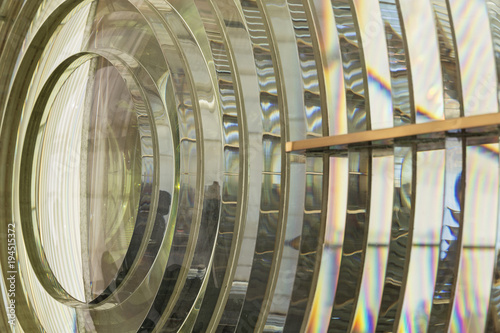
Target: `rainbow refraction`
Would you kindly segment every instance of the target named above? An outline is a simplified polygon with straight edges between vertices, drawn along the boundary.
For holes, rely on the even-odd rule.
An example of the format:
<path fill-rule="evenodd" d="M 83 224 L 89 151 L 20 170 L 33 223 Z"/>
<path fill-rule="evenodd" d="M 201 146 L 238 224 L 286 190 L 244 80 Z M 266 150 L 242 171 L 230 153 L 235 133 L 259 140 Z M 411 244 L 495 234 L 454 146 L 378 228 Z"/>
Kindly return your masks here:
<path fill-rule="evenodd" d="M 0 332 L 113 332 L 364 333 L 391 332 L 500 332 L 500 0 L 0 0 Z"/>

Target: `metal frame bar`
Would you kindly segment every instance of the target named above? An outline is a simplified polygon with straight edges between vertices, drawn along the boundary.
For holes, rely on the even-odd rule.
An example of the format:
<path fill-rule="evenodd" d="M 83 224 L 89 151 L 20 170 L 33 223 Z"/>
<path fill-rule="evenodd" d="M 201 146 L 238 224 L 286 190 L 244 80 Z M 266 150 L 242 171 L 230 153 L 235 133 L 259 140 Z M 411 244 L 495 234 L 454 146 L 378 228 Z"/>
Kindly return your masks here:
<path fill-rule="evenodd" d="M 343 145 L 406 137 L 434 133 L 488 126 L 500 125 L 500 113 L 491 113 L 491 114 L 463 117 L 453 119 L 441 120 L 418 124 L 413 124 L 385 129 L 365 131 L 347 134 L 295 141 L 286 143 L 286 151 L 289 152 L 322 148 L 326 148 L 332 146 Z"/>

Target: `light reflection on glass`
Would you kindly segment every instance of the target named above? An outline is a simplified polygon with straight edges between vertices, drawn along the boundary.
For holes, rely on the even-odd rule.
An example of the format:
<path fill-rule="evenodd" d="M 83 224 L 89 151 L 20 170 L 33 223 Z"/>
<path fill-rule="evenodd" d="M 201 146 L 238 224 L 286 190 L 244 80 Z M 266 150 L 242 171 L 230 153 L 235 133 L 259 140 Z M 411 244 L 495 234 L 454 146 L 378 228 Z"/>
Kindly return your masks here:
<path fill-rule="evenodd" d="M 338 34 L 339 42 L 342 58 L 344 79 L 345 83 L 345 91 L 347 111 L 347 127 L 349 133 L 367 130 L 370 126 L 368 121 L 369 117 L 369 104 L 367 100 L 366 71 L 361 50 L 360 36 L 355 23 L 356 14 L 352 3 L 346 0 L 339 0 L 332 3 L 336 26 Z"/>
<path fill-rule="evenodd" d="M 359 0 L 354 1 L 361 38 L 367 74 L 369 105 L 376 106 L 370 109 L 371 128 L 376 129 L 393 127 L 393 112 L 389 64 L 386 46 L 385 32 L 379 5 L 378 1 L 374 0 Z"/>
<path fill-rule="evenodd" d="M 460 254 L 459 244 L 461 235 L 460 228 L 463 219 L 462 215 L 463 199 L 463 180 L 462 176 L 463 168 L 463 141 L 459 138 L 447 138 L 445 141 L 446 158 L 445 172 L 444 195 L 443 218 L 439 249 L 439 258 L 435 283 L 433 301 L 430 314 L 429 323 L 429 330 L 443 327 L 448 321 L 448 317 L 452 300 L 452 295 L 455 284 L 456 268 Z"/>
<path fill-rule="evenodd" d="M 312 13 L 316 19 L 318 25 L 317 32 L 317 36 L 322 62 L 322 68 L 324 77 L 325 95 L 328 113 L 329 135 L 335 135 L 344 134 L 348 132 L 347 110 L 347 106 L 344 81 L 344 74 L 339 39 L 337 33 L 335 18 L 330 0 L 314 0 Z"/>
<path fill-rule="evenodd" d="M 486 324 L 486 317 L 488 313 L 490 287 L 493 276 L 496 231 L 498 220 L 499 177 L 499 164 L 498 143 L 467 147 L 465 202 L 464 209 L 464 221 L 462 241 L 462 253 L 458 273 L 456 291 L 450 323 L 450 332 L 469 331 L 479 332 L 484 331 Z M 474 142 L 472 138 L 468 143 L 472 144 Z"/>
<path fill-rule="evenodd" d="M 449 4 L 452 18 L 455 23 L 455 30 L 458 55 L 462 81 L 462 88 L 465 116 L 488 113 L 493 113 L 498 112 L 497 79 L 495 68 L 494 50 L 492 44 L 492 36 L 490 28 L 485 0 L 450 0 Z M 467 22 L 467 24 L 459 24 L 459 22 Z"/>
<path fill-rule="evenodd" d="M 393 107 L 394 126 L 399 126 L 410 123 L 414 120 L 414 112 L 412 113 L 410 100 L 412 92 L 409 88 L 410 84 L 410 78 L 408 61 L 407 48 L 404 43 L 403 28 L 404 27 L 401 21 L 398 7 L 395 0 L 390 0 L 386 1 L 380 1 L 380 10 L 385 30 L 391 82 L 391 92 Z"/>
<path fill-rule="evenodd" d="M 394 330 L 397 323 L 396 315 L 401 307 L 406 286 L 410 254 L 409 247 L 411 248 L 413 223 L 415 186 L 415 145 L 407 146 L 394 146 L 394 181 L 393 204 L 393 214 L 391 224 L 391 234 L 387 264 L 387 268 L 385 274 L 383 291 L 378 316 L 376 330 Z"/>
<path fill-rule="evenodd" d="M 7 318 L 9 250 L 0 242 L 1 285 L 0 331 L 195 332 L 373 332 L 500 331 L 498 128 L 491 127 L 286 153 L 286 142 L 421 123 L 431 127 L 433 121 L 498 111 L 500 60 L 499 1 L 483 0 L 248 0 L 36 0 L 24 1 L 6 0 L 0 3 L 0 157 L 0 238 L 6 238 L 9 223 L 16 225 L 16 317 L 10 324 Z"/>
<path fill-rule="evenodd" d="M 439 39 L 439 46 L 443 81 L 444 101 L 444 114 L 445 118 L 455 118 L 463 116 L 463 109 L 461 101 L 461 88 L 460 75 L 458 69 L 458 63 L 456 51 L 456 45 L 453 33 L 452 20 L 449 14 L 449 8 L 446 0 L 431 0 L 433 7 L 436 23 L 437 36 Z"/>
<path fill-rule="evenodd" d="M 420 123 L 438 119 L 444 119 L 443 96 L 443 83 L 441 72 L 439 57 L 438 43 L 435 26 L 434 14 L 429 0 L 422 1 L 400 0 L 399 3 L 401 10 L 408 48 L 408 58 L 411 66 L 412 88 L 414 99 L 414 105 L 416 113 L 415 118 L 416 123 Z"/>
<path fill-rule="evenodd" d="M 427 329 L 431 307 L 436 276 L 443 208 L 445 164 L 445 151 L 441 149 L 420 151 L 417 153 L 416 180 L 416 195 L 413 238 L 407 284 L 408 286 L 405 292 L 401 316 L 399 323 L 398 331 L 407 332 L 421 332 Z M 414 288 L 410 286 L 419 286 Z"/>
<path fill-rule="evenodd" d="M 325 238 L 321 260 L 322 264 L 320 270 L 313 304 L 306 330 L 308 332 L 321 332 L 326 331 L 330 322 L 330 317 L 334 299 L 342 253 L 342 247 L 344 240 L 345 221 L 347 210 L 347 205 L 349 162 L 348 157 L 330 157 L 329 175 L 330 191 L 328 198 L 328 208 L 327 221 L 325 233 Z"/>
<path fill-rule="evenodd" d="M 343 332 L 349 329 L 351 319 L 355 310 L 355 306 L 357 301 L 359 287 L 361 283 L 361 274 L 363 267 L 363 254 L 365 250 L 365 240 L 367 236 L 369 225 L 369 211 L 371 163 L 371 152 L 367 150 L 358 151 L 354 150 L 349 150 L 349 187 L 346 216 L 344 240 L 342 248 L 342 256 L 339 269 L 339 274 L 333 307 L 329 327 L 329 331 Z"/>
<path fill-rule="evenodd" d="M 394 185 L 394 158 L 390 152 L 379 152 L 373 151 L 372 168 L 371 198 L 370 207 L 370 225 L 368 231 L 367 243 L 363 273 L 360 292 L 352 326 L 352 332 L 362 333 L 363 332 L 375 332 L 377 318 L 383 289 L 384 277 L 386 273 L 386 269 L 390 238 L 390 232 L 392 217 L 392 201 Z"/>

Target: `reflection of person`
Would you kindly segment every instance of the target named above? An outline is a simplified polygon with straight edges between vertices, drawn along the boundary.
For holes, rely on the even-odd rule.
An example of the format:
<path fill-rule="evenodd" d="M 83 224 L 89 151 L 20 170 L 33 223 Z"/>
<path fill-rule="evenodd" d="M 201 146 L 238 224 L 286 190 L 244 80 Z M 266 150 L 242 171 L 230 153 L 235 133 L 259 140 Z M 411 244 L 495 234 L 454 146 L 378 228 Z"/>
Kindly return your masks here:
<path fill-rule="evenodd" d="M 148 264 L 151 265 L 154 260 L 156 256 L 163 239 L 166 228 L 166 221 L 165 216 L 169 214 L 171 202 L 171 194 L 165 191 L 160 191 L 158 200 L 158 204 L 157 211 L 153 228 L 146 252 L 144 256 L 150 261 Z"/>
<path fill-rule="evenodd" d="M 115 271 L 116 267 L 116 261 L 113 257 L 111 253 L 109 251 L 105 251 L 102 255 L 101 261 L 102 275 L 104 282 L 105 283 L 109 283 L 107 290 L 110 290 L 111 292 L 116 289 Z"/>
<path fill-rule="evenodd" d="M 163 238 L 166 227 L 165 216 L 169 214 L 171 202 L 171 195 L 166 191 L 159 191 L 158 205 L 155 217 L 153 229 L 150 238 L 147 243 L 154 246 L 149 246 L 145 255 L 150 256 L 155 256 Z M 130 244 L 124 263 L 123 267 L 128 271 L 136 257 L 143 239 L 147 224 L 148 218 L 148 214 L 139 214 L 136 223 Z"/>
<path fill-rule="evenodd" d="M 171 195 L 170 193 L 166 191 L 160 190 L 159 195 L 158 202 L 157 215 L 165 216 L 169 214 L 171 202 Z"/>
<path fill-rule="evenodd" d="M 199 242 L 200 249 L 197 252 L 203 254 L 193 260 L 194 264 L 197 261 L 204 266 L 210 255 L 217 228 L 219 218 L 220 206 L 220 186 L 218 182 L 214 181 L 212 185 L 205 188 L 205 199 L 203 203 L 203 209 L 201 222 L 198 237 L 200 241 L 204 240 L 203 244 Z"/>
<path fill-rule="evenodd" d="M 196 254 L 191 264 L 191 268 L 197 268 L 198 274 L 187 278 L 184 286 L 185 290 L 199 290 L 208 265 L 217 230 L 220 210 L 221 192 L 219 183 L 214 180 L 213 184 L 205 188 L 202 214 L 197 242 Z M 154 330 L 158 321 L 165 309 L 172 294 L 182 267 L 179 263 L 182 262 L 183 257 L 179 257 L 178 260 L 172 261 L 166 269 L 156 296 L 150 311 L 139 332 L 149 332 Z M 175 330 L 179 328 L 185 318 L 186 311 L 191 308 L 197 293 L 184 293 L 175 310 L 171 315 L 168 325 L 169 330 Z M 200 332 L 196 328 L 192 332 Z M 176 236 L 180 235 L 176 230 Z"/>
<path fill-rule="evenodd" d="M 116 274 L 116 278 L 110 275 L 114 270 L 108 269 L 111 267 L 116 267 L 116 263 L 114 259 L 108 251 L 104 252 L 102 258 L 102 273 L 104 282 L 111 281 L 105 290 L 91 303 L 98 303 L 111 294 L 121 283 L 129 271 L 138 253 L 143 239 L 147 224 L 148 218 L 147 212 L 139 212 L 134 230 L 129 247 L 121 266 Z M 171 195 L 166 191 L 160 191 L 158 201 L 158 206 L 155 217 L 153 229 L 149 238 L 146 243 L 148 244 L 146 251 L 142 260 L 142 265 L 151 265 L 155 258 L 163 239 L 166 228 L 166 221 L 165 216 L 169 214 L 171 202 Z"/>

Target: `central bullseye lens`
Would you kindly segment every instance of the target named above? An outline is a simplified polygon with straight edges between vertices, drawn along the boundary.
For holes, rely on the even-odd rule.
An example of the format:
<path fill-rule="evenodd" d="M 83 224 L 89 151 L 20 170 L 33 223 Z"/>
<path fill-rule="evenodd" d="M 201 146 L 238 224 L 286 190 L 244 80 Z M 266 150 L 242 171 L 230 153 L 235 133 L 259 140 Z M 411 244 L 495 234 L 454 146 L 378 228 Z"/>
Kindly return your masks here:
<path fill-rule="evenodd" d="M 94 58 L 79 66 L 66 81 L 55 87 L 57 92 L 52 103 L 47 105 L 45 123 L 37 145 L 38 169 L 35 185 L 37 189 L 36 205 L 41 241 L 50 266 L 63 288 L 74 297 L 83 301 L 93 299 L 100 294 L 113 282 L 126 254 L 132 236 L 138 209 L 141 189 L 141 148 L 137 117 L 133 101 L 125 82 L 116 68 L 103 58 Z M 65 251 L 61 251 L 59 240 L 65 240 Z"/>

